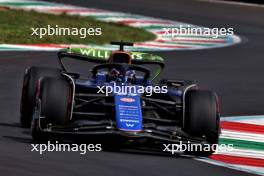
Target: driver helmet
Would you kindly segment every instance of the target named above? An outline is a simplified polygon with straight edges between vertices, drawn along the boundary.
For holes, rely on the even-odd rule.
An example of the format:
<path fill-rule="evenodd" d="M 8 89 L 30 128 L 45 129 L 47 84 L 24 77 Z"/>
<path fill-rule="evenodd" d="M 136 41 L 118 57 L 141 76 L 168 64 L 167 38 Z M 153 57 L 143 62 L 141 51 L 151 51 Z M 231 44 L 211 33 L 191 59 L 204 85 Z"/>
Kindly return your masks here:
<path fill-rule="evenodd" d="M 122 76 L 119 70 L 118 70 L 114 68 L 112 70 L 111 68 L 110 75 L 110 79 L 113 81 L 122 82 Z"/>
<path fill-rule="evenodd" d="M 131 64 L 131 57 L 127 52 L 121 51 L 114 51 L 109 59 L 109 63 L 127 64 Z M 110 70 L 110 76 L 111 80 L 115 81 L 122 82 L 122 81 L 124 77 L 125 76 L 125 82 L 132 80 L 133 76 L 134 76 L 132 72 L 128 71 L 127 71 L 126 75 L 123 75 L 120 72 L 120 71 L 114 68 Z"/>

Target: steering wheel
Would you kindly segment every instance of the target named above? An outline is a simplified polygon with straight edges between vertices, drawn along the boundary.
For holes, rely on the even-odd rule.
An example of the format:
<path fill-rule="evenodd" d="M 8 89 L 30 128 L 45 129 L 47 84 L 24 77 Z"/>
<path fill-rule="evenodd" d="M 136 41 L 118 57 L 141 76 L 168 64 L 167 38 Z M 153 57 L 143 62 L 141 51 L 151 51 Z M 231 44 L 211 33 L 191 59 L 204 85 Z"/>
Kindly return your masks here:
<path fill-rule="evenodd" d="M 150 75 L 150 70 L 147 68 L 143 66 L 141 66 L 130 64 L 118 64 L 114 63 L 112 64 L 104 64 L 96 65 L 92 70 L 92 74 L 94 79 L 95 78 L 97 73 L 98 73 L 98 70 L 103 69 L 116 69 L 120 71 L 122 75 L 126 75 L 126 72 L 130 70 L 133 70 L 143 72 L 145 74 L 144 77 L 144 81 L 145 83 L 148 79 Z"/>

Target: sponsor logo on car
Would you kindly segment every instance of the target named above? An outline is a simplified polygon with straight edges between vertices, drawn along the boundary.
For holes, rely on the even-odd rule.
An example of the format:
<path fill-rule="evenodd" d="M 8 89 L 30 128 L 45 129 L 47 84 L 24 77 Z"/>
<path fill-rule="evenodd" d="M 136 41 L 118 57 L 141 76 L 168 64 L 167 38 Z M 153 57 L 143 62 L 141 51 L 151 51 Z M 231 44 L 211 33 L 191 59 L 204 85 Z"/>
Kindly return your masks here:
<path fill-rule="evenodd" d="M 130 103 L 135 102 L 135 99 L 131 98 L 121 98 L 120 100 L 124 102 L 126 102 Z"/>
<path fill-rule="evenodd" d="M 126 123 L 126 126 L 129 127 L 134 127 L 134 124 L 130 124 Z"/>

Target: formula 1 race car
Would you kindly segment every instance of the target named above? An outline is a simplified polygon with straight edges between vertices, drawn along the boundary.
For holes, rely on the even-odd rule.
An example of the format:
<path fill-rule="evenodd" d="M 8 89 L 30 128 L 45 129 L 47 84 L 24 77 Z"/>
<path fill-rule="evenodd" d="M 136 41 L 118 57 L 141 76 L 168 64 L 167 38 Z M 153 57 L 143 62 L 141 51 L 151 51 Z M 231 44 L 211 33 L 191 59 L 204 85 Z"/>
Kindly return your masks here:
<path fill-rule="evenodd" d="M 42 140 L 49 136 L 69 136 L 74 135 L 92 137 L 99 139 L 107 136 L 106 140 L 110 141 L 117 139 L 124 142 L 151 144 L 153 146 L 161 144 L 188 143 L 213 145 L 218 143 L 218 139 L 220 131 L 219 124 L 219 112 L 218 99 L 215 93 L 207 90 L 200 90 L 192 81 L 180 80 L 164 79 L 154 84 L 154 81 L 164 67 L 164 60 L 159 56 L 153 54 L 138 52 L 128 52 L 124 51 L 124 46 L 129 45 L 133 45 L 133 43 L 117 42 L 112 42 L 113 45 L 119 45 L 119 50 L 114 51 L 91 48 L 69 48 L 59 51 L 58 56 L 61 69 L 54 68 L 32 67 L 25 70 L 21 102 L 21 113 L 20 120 L 23 127 L 31 127 L 32 131 L 32 136 L 34 140 Z M 72 64 L 72 61 L 79 61 L 91 64 L 96 63 L 90 70 L 88 68 L 80 69 L 84 64 L 77 65 Z M 73 72 L 67 69 L 72 66 L 78 71 Z M 208 155 L 214 151 L 210 150 L 201 154 Z M 84 72 L 82 75 L 78 70 Z"/>

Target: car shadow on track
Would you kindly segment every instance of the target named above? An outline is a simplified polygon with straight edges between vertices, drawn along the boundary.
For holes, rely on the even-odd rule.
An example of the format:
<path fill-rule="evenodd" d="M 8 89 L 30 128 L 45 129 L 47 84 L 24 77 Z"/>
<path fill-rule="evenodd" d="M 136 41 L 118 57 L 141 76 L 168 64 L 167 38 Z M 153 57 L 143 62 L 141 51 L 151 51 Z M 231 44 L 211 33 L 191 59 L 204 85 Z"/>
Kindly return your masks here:
<path fill-rule="evenodd" d="M 185 158 L 193 158 L 193 156 L 188 155 L 184 155 L 181 153 L 176 153 L 172 154 L 168 152 L 162 152 L 164 151 L 160 148 L 161 149 L 155 149 L 142 146 L 140 147 L 135 147 L 135 148 L 127 146 L 123 146 L 120 148 L 103 148 L 102 152 L 120 153 L 129 154 L 143 155 L 160 156 L 168 157 Z M 22 134 L 27 136 L 28 137 L 4 135 L 2 137 L 6 139 L 20 143 L 32 144 L 37 143 L 45 143 L 47 142 L 39 141 L 33 141 L 31 137 L 31 130 L 29 129 L 22 128 L 19 123 L 0 123 L 0 126 L 15 128 L 18 128 L 22 130 L 21 132 Z M 92 141 L 88 141 L 90 142 L 83 140 L 77 140 L 65 141 L 63 140 L 59 142 L 68 143 L 75 143 L 80 144 L 85 143 L 87 144 Z M 111 145 L 115 145 L 114 143 Z"/>

